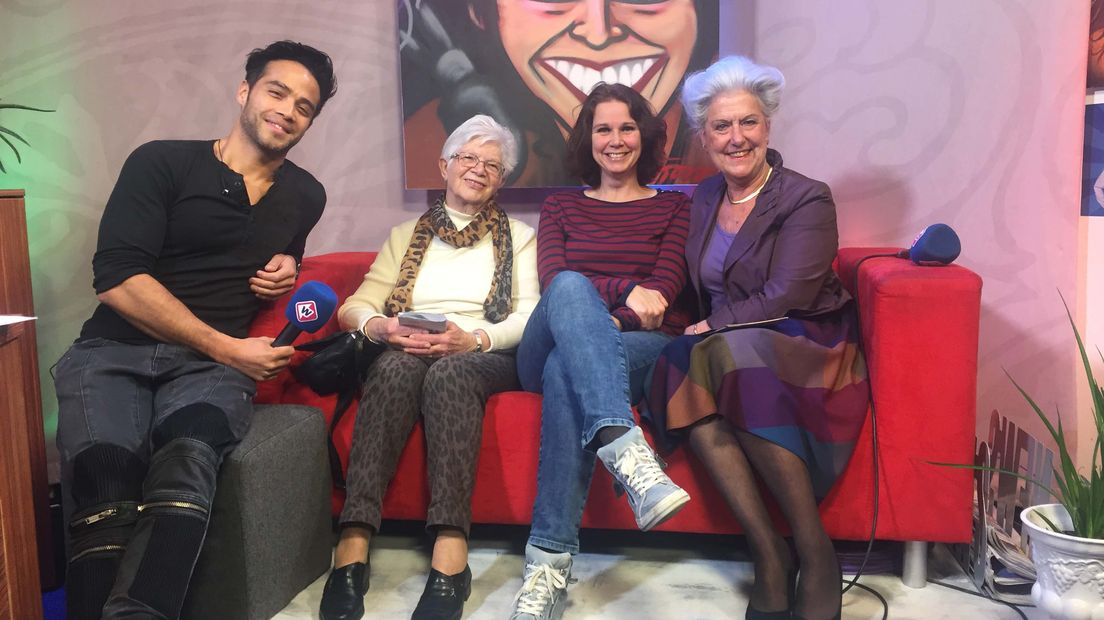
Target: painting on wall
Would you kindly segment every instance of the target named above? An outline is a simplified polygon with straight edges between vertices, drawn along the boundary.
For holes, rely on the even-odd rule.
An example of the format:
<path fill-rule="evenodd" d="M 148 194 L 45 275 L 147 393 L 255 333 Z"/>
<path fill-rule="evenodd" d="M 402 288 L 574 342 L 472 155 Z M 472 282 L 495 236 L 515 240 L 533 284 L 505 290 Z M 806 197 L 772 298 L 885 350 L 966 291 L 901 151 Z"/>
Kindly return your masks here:
<path fill-rule="evenodd" d="M 667 122 L 669 159 L 654 182 L 662 184 L 697 183 L 712 170 L 683 119 L 677 96 L 685 75 L 706 67 L 718 54 L 718 0 L 421 0 L 397 0 L 406 185 L 408 189 L 441 188 L 443 184 L 437 164 L 444 140 L 459 124 L 478 113 L 488 114 L 512 129 L 519 141 L 520 161 L 507 183 L 516 187 L 547 187 L 580 185 L 565 170 L 563 162 L 565 139 L 584 96 L 600 81 L 623 83 L 640 91 Z"/>
<path fill-rule="evenodd" d="M 1089 90 L 1104 88 L 1104 0 L 1092 0 L 1090 6 L 1090 18 L 1088 40 L 1087 86 Z"/>
<path fill-rule="evenodd" d="M 1104 216 L 1104 103 L 1086 105 L 1083 165 L 1083 178 L 1081 216 Z"/>

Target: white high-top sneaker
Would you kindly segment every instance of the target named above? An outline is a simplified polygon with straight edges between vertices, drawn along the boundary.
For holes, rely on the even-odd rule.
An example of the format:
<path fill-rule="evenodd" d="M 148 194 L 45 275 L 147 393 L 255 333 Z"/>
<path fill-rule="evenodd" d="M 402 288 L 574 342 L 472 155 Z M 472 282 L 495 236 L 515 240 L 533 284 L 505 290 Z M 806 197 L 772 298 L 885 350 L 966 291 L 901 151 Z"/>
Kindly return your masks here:
<path fill-rule="evenodd" d="M 628 496 L 628 500 L 634 512 L 638 527 L 643 531 L 647 531 L 675 515 L 690 499 L 689 494 L 672 481 L 662 470 L 658 457 L 647 443 L 639 426 L 634 426 L 629 432 L 596 451 L 598 457 Z"/>
<path fill-rule="evenodd" d="M 562 617 L 567 600 L 566 590 L 572 563 L 571 553 L 553 553 L 544 551 L 532 545 L 527 544 L 525 574 L 522 587 L 514 599 L 513 611 L 508 620 L 558 620 Z"/>

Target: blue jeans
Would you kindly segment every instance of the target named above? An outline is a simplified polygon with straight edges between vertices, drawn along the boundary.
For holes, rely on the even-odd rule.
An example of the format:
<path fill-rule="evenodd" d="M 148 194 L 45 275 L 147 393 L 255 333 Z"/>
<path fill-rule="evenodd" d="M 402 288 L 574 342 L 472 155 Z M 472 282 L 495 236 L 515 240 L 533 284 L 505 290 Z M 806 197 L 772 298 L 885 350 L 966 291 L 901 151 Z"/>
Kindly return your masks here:
<path fill-rule="evenodd" d="M 561 272 L 548 286 L 528 321 L 517 355 L 519 380 L 525 390 L 543 394 L 537 498 L 534 505 L 529 543 L 549 550 L 578 553 L 578 532 L 596 458 L 592 444 L 599 429 L 608 426 L 634 427 L 630 404 L 640 399 L 655 359 L 672 336 L 657 331 L 618 332 L 604 303 L 587 277 L 575 272 Z"/>

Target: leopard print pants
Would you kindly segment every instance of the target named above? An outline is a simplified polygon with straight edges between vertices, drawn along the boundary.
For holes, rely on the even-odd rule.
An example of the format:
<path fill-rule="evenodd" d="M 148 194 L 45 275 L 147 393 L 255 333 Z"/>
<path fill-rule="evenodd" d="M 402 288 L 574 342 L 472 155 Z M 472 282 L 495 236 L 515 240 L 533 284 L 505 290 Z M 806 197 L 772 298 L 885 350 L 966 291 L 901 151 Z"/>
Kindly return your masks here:
<path fill-rule="evenodd" d="M 519 389 L 514 352 L 463 353 L 439 358 L 426 358 L 397 351 L 387 351 L 376 360 L 367 375 L 355 423 L 347 474 L 347 497 L 340 521 L 341 525 L 367 526 L 378 532 L 381 519 L 382 500 L 407 440 L 419 415 L 423 418 L 425 434 L 430 498 L 426 526 L 430 531 L 443 526 L 458 528 L 468 535 L 471 519 L 471 498 L 482 435 L 482 425 L 486 401 L 494 393 Z"/>

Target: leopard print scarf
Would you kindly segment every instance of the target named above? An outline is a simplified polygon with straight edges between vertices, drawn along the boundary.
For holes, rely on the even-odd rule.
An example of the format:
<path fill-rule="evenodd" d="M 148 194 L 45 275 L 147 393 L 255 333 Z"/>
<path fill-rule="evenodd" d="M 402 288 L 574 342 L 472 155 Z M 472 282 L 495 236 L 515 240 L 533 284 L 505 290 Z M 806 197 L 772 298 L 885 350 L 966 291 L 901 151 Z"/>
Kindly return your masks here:
<path fill-rule="evenodd" d="M 493 199 L 485 206 L 463 230 L 457 230 L 451 219 L 446 212 L 442 196 L 416 223 L 411 241 L 401 262 L 397 281 L 385 304 L 385 311 L 389 317 L 410 309 L 412 291 L 425 254 L 434 236 L 457 248 L 473 246 L 489 232 L 492 236 L 495 268 L 490 290 L 483 306 L 485 318 L 495 324 L 505 319 L 512 312 L 512 237 L 508 218 Z"/>

